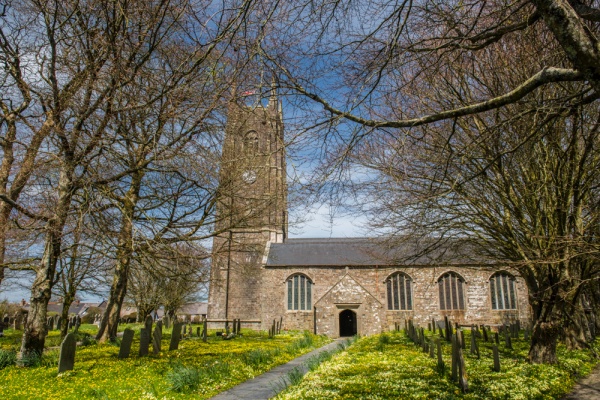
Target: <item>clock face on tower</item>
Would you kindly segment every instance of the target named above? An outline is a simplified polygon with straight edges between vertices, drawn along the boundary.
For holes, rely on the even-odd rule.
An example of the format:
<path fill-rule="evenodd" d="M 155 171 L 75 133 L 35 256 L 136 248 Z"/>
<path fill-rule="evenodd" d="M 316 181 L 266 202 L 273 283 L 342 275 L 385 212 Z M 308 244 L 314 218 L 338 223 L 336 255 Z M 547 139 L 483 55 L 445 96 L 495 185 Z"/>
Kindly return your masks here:
<path fill-rule="evenodd" d="M 255 182 L 257 177 L 257 175 L 255 171 L 251 170 L 248 170 L 244 172 L 243 171 L 242 178 L 247 184 L 251 184 Z"/>

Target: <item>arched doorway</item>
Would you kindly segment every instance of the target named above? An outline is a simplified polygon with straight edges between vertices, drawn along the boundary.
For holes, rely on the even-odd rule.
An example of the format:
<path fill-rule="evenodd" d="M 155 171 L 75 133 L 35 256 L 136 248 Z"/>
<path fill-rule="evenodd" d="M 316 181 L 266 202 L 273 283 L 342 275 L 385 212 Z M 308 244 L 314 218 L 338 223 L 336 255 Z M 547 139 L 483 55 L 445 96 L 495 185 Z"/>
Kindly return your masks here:
<path fill-rule="evenodd" d="M 339 319 L 340 337 L 344 337 L 353 336 L 357 334 L 357 318 L 356 313 L 351 310 L 347 309 L 342 311 L 339 315 Z"/>

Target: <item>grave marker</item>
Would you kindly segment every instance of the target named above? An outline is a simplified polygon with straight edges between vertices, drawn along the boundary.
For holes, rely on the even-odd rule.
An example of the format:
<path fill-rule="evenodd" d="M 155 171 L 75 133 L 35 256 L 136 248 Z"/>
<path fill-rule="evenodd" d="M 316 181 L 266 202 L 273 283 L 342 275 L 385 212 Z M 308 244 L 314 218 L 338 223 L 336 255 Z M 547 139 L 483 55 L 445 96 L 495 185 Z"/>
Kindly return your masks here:
<path fill-rule="evenodd" d="M 151 331 L 148 330 L 148 328 L 141 328 L 140 333 L 140 342 L 139 353 L 138 353 L 140 357 L 148 355 L 150 342 Z"/>
<path fill-rule="evenodd" d="M 153 332 L 153 352 L 154 356 L 159 354 L 161 350 L 162 330 L 159 325 L 158 322 Z"/>
<path fill-rule="evenodd" d="M 134 331 L 130 328 L 126 328 L 123 333 L 123 336 L 121 342 L 119 351 L 118 358 L 121 359 L 129 357 L 130 352 L 133 339 L 134 335 Z"/>
<path fill-rule="evenodd" d="M 65 337 L 60 347 L 60 351 L 58 369 L 58 374 L 68 370 L 73 370 L 74 366 L 76 347 L 76 341 L 74 333 L 68 333 Z"/>
<path fill-rule="evenodd" d="M 169 351 L 176 350 L 178 349 L 178 347 L 181 337 L 180 338 L 181 332 L 181 327 L 182 329 L 181 323 L 177 322 L 176 321 L 173 325 L 173 327 L 172 334 L 170 342 Z"/>
<path fill-rule="evenodd" d="M 493 345 L 493 354 L 494 362 L 493 371 L 498 372 L 500 372 L 500 362 L 497 345 Z"/>

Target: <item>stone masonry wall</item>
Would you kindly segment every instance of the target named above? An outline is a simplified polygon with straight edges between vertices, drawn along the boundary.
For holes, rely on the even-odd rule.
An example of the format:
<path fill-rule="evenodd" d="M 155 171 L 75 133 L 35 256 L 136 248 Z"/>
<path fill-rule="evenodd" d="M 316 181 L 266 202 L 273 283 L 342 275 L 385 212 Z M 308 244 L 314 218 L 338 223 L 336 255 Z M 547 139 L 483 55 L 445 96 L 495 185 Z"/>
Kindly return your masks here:
<path fill-rule="evenodd" d="M 489 278 L 496 272 L 503 269 L 492 267 L 350 267 L 263 267 L 263 277 L 261 298 L 263 330 L 271 320 L 283 317 L 283 329 L 313 330 L 314 310 L 302 311 L 286 311 L 286 282 L 289 277 L 297 273 L 305 274 L 313 283 L 312 292 L 312 304 L 316 307 L 317 333 L 335 337 L 339 336 L 338 314 L 345 309 L 350 309 L 358 314 L 358 334 L 367 335 L 391 329 L 396 321 L 403 326 L 404 320 L 412 318 L 416 324 L 426 326 L 432 319 L 441 320 L 446 314 L 453 321 L 463 324 L 499 324 L 517 319 L 523 324 L 528 324 L 530 320 L 530 309 L 528 303 L 526 286 L 521 278 L 516 277 L 517 310 L 503 311 L 491 310 Z M 454 271 L 465 279 L 465 310 L 455 311 L 440 311 L 438 287 L 437 282 L 440 276 L 449 271 Z M 412 278 L 413 311 L 397 311 L 387 310 L 387 288 L 385 282 L 388 276 L 396 272 L 404 272 Z"/>

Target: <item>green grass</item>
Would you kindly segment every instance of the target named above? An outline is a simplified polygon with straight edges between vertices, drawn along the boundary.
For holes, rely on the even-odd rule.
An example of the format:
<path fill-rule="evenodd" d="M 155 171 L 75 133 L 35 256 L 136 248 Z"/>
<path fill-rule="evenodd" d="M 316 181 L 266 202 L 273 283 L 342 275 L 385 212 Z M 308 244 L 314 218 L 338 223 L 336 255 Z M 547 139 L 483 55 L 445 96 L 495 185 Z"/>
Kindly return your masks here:
<path fill-rule="evenodd" d="M 48 351 L 29 368 L 22 368 L 12 365 L 14 350 L 18 347 L 14 332 L 9 331 L 7 337 L 0 339 L 1 358 L 6 351 L 9 366 L 0 370 L 0 398 L 11 399 L 167 399 L 206 399 L 260 374 L 328 342 L 328 338 L 298 333 L 281 334 L 270 340 L 266 334 L 243 330 L 243 336 L 226 341 L 212 335 L 206 344 L 197 338 L 189 338 L 181 341 L 178 351 L 167 351 L 170 339 L 170 330 L 164 329 L 161 353 L 157 356 L 137 357 L 140 325 L 130 325 L 136 332 L 130 358 L 122 360 L 117 359 L 119 347 L 111 343 L 99 345 L 91 341 L 89 345 L 77 347 L 75 369 L 58 375 L 56 364 L 58 353 L 52 350 Z M 82 326 L 81 332 L 93 335 L 95 327 Z M 48 341 L 53 344 L 60 342 L 56 338 Z"/>
<path fill-rule="evenodd" d="M 561 345 L 558 350 L 559 360 L 558 365 L 532 365 L 526 362 L 528 345 L 525 341 L 513 339 L 513 350 L 504 349 L 500 344 L 501 369 L 499 373 L 493 372 L 492 345 L 479 342 L 481 359 L 469 355 L 470 334 L 465 332 L 467 347 L 464 353 L 469 387 L 469 391 L 463 394 L 458 385 L 450 380 L 451 363 L 450 344 L 443 342 L 443 356 L 446 367 L 441 374 L 437 368 L 437 357 L 433 359 L 403 333 L 388 333 L 360 339 L 344 351 L 334 355 L 328 360 L 312 366 L 311 371 L 297 384 L 286 389 L 276 399 L 471 399 L 559 399 L 569 392 L 577 379 L 589 373 L 597 362 L 589 351 L 568 351 Z"/>

